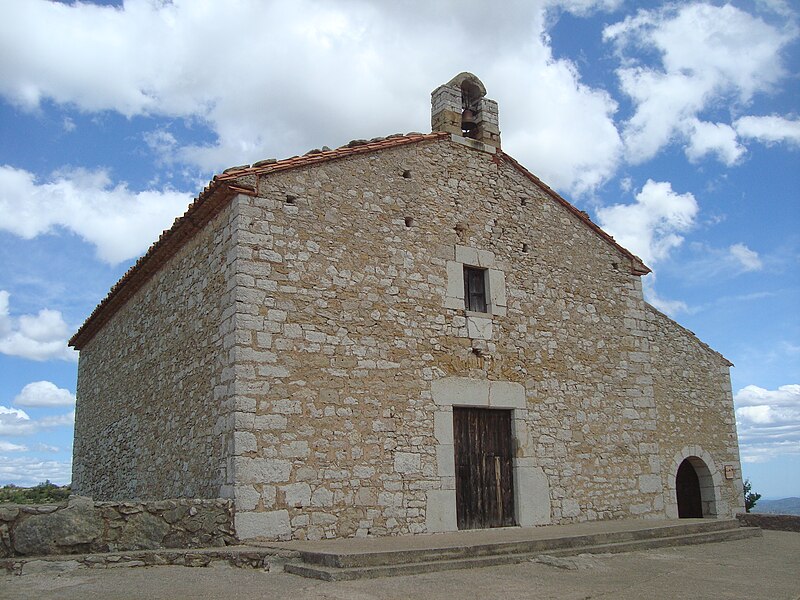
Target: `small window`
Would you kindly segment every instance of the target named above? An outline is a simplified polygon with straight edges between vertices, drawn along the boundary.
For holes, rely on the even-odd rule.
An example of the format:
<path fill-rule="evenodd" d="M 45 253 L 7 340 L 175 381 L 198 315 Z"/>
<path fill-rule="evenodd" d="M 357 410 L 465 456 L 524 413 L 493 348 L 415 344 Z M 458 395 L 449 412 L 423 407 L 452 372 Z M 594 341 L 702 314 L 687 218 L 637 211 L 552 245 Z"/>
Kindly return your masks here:
<path fill-rule="evenodd" d="M 464 266 L 465 305 L 467 311 L 487 313 L 486 288 L 486 270 L 474 267 Z"/>

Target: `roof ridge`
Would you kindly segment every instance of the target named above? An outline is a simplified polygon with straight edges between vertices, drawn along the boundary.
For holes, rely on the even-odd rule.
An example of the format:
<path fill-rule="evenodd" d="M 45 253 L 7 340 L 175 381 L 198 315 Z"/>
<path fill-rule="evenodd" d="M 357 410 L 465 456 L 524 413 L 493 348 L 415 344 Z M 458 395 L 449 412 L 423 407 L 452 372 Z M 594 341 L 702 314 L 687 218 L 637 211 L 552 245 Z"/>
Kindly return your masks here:
<path fill-rule="evenodd" d="M 432 140 L 451 136 L 445 132 L 434 132 L 426 134 L 415 132 L 410 132 L 406 134 L 397 134 L 365 140 L 355 139 L 335 149 L 323 150 L 314 149 L 303 155 L 298 155 L 279 160 L 269 159 L 244 166 L 226 169 L 222 174 L 214 176 L 214 180 L 225 181 L 248 175 L 255 175 L 266 174 L 290 168 L 324 162 L 337 158 L 367 153 L 384 148 L 400 146 L 428 139 Z"/>

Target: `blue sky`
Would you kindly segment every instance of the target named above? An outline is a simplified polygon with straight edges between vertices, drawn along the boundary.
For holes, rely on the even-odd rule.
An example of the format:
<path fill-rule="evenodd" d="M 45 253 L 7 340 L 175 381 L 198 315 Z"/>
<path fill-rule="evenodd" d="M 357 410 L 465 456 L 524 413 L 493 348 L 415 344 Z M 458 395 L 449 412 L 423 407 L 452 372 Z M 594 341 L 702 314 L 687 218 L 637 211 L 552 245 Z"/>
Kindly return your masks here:
<path fill-rule="evenodd" d="M 0 5 L 0 483 L 69 482 L 77 356 L 65 343 L 114 283 L 186 206 L 216 171 L 270 157 L 283 158 L 325 145 L 335 147 L 353 139 L 430 129 L 429 92 L 464 69 L 476 73 L 499 104 L 503 149 L 582 209 L 654 269 L 645 279 L 646 298 L 731 360 L 744 474 L 765 497 L 800 496 L 800 165 L 800 8 L 785 0 L 668 3 L 595 0 L 483 2 L 251 1 L 134 0 L 122 3 L 60 3 L 41 0 L 7 0 Z"/>

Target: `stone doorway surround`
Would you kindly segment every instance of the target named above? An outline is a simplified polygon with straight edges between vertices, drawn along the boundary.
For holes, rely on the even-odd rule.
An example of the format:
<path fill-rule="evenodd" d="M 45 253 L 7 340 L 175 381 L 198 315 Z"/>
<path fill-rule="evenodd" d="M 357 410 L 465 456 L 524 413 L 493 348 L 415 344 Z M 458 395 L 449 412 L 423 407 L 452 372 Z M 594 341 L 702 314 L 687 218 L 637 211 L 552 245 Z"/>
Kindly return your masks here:
<path fill-rule="evenodd" d="M 453 421 L 453 406 L 483 407 L 511 410 L 512 436 L 515 450 L 513 462 L 514 502 L 516 509 L 516 521 L 521 526 L 549 524 L 551 519 L 550 491 L 548 481 L 541 467 L 537 466 L 528 432 L 528 413 L 525 389 L 521 384 L 507 381 L 493 381 L 456 377 L 445 377 L 432 382 L 431 391 L 436 408 L 434 415 L 434 432 L 437 442 L 436 446 L 437 472 L 440 484 L 439 489 L 429 490 L 427 494 L 426 526 L 429 533 L 457 531 Z"/>
<path fill-rule="evenodd" d="M 667 474 L 667 490 L 665 496 L 665 510 L 667 518 L 672 519 L 678 518 L 678 509 L 676 483 L 676 478 L 679 467 L 684 460 L 688 460 L 695 470 L 699 480 L 703 518 L 718 518 L 729 513 L 729 509 L 722 497 L 722 489 L 724 482 L 723 475 L 717 467 L 711 455 L 699 446 L 693 445 L 685 447 L 675 454 Z"/>

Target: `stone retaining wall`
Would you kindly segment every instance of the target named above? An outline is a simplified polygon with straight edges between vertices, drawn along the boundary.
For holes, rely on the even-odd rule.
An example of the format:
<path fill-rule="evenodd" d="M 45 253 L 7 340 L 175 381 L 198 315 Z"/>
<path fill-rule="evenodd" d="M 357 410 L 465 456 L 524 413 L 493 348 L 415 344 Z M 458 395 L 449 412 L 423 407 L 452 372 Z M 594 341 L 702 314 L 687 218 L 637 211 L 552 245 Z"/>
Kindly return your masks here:
<path fill-rule="evenodd" d="M 299 551 L 262 547 L 257 548 L 237 546 L 227 546 L 223 548 L 213 549 L 183 550 L 177 549 L 145 550 L 95 554 L 82 554 L 63 556 L 0 558 L 0 573 L 4 572 L 15 575 L 25 575 L 41 573 L 58 574 L 84 568 L 128 568 L 146 566 L 170 566 L 205 567 L 228 563 L 232 567 L 257 569 L 273 572 L 282 572 L 285 563 L 299 558 Z"/>
<path fill-rule="evenodd" d="M 235 543 L 232 502 L 224 499 L 197 500 L 183 499 L 143 502 L 94 502 L 89 498 L 72 496 L 67 503 L 55 505 L 0 505 L 0 557 L 54 555 L 176 548 L 220 547 Z"/>
<path fill-rule="evenodd" d="M 800 516 L 796 515 L 763 514 L 749 513 L 740 513 L 736 515 L 741 524 L 745 526 L 758 527 L 764 529 L 796 532 L 800 532 Z"/>

